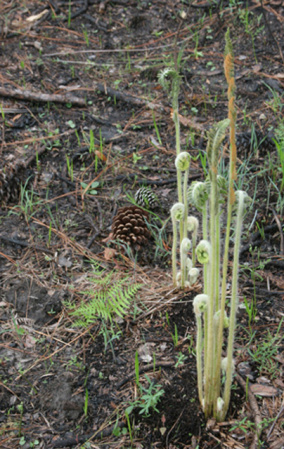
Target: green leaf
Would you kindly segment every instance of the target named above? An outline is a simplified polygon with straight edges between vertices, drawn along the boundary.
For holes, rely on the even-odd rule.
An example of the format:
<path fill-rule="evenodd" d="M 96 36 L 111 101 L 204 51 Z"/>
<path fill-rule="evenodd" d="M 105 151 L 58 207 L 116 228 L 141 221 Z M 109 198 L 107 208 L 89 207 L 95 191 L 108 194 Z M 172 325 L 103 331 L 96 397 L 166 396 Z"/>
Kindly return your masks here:
<path fill-rule="evenodd" d="M 131 404 L 125 411 L 126 414 L 129 415 L 130 415 L 135 407 L 134 408 L 134 404 Z"/>
<path fill-rule="evenodd" d="M 67 123 L 71 129 L 77 128 L 76 127 L 75 123 L 71 120 L 70 119 Z"/>

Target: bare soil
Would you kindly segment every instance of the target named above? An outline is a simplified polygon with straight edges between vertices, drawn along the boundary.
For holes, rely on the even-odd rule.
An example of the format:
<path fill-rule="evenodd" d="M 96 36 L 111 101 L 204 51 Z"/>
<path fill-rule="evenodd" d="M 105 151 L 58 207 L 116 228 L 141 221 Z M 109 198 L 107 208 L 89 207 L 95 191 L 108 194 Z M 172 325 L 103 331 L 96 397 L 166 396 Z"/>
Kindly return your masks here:
<path fill-rule="evenodd" d="M 0 286 L 0 442 L 1 448 L 193 448 L 264 448 L 279 449 L 284 447 L 283 318 L 284 281 L 283 196 L 280 191 L 282 173 L 274 139 L 283 116 L 284 59 L 283 36 L 284 6 L 280 0 L 201 3 L 182 1 L 43 1 L 4 1 L 0 4 L 0 106 L 0 155 Z M 201 159 L 206 149 L 206 133 L 212 124 L 227 117 L 227 88 L 223 70 L 224 36 L 229 25 L 233 42 L 237 91 L 238 188 L 246 189 L 254 201 L 243 231 L 239 290 L 240 296 L 235 358 L 237 374 L 234 383 L 230 410 L 225 423 L 206 422 L 198 402 L 195 357 L 195 324 L 192 303 L 195 294 L 203 291 L 200 283 L 185 291 L 173 290 L 171 282 L 171 226 L 168 220 L 170 207 L 176 201 L 175 138 L 170 101 L 158 82 L 158 73 L 183 50 L 181 69 L 183 80 L 180 98 L 182 148 L 191 153 L 190 180 L 205 179 Z M 106 348 L 99 319 L 86 328 L 74 327 L 71 313 L 82 300 L 93 260 L 119 277 L 130 276 L 130 282 L 143 284 L 129 314 L 116 322 L 117 337 Z M 111 242 L 111 224 L 119 208 L 130 204 L 140 186 L 150 186 L 159 201 L 151 216 L 152 235 L 146 248 L 129 252 Z M 137 407 L 127 420 L 124 411 L 138 396 L 135 368 L 135 352 L 139 355 L 140 382 L 147 389 L 147 375 L 165 391 L 155 410 L 145 417 Z M 252 304 L 255 315 L 250 322 L 243 303 Z M 257 416 L 261 422 L 260 442 L 255 440 Z M 223 153 L 227 161 L 227 142 Z"/>

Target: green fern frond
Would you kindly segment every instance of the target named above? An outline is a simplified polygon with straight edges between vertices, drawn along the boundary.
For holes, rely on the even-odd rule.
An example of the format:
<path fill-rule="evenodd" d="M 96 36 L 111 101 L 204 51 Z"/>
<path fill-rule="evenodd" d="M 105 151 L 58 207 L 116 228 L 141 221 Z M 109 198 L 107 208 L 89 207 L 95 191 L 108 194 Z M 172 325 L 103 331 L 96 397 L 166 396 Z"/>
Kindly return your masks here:
<path fill-rule="evenodd" d="M 73 325 L 81 327 L 85 327 L 99 319 L 112 322 L 115 315 L 123 318 L 128 311 L 131 305 L 131 302 L 139 290 L 142 286 L 142 284 L 128 284 L 131 282 L 128 277 L 120 279 L 116 279 L 116 273 L 112 271 L 106 274 L 106 270 L 101 270 L 99 265 L 95 263 L 90 280 L 91 289 L 86 289 L 80 293 L 87 299 L 87 302 L 81 302 L 80 306 L 75 311 L 71 311 L 70 315 L 77 318 Z M 94 274 L 100 277 L 99 278 L 93 277 Z M 71 307 L 74 308 L 72 304 Z"/>
<path fill-rule="evenodd" d="M 102 272 L 106 271 L 105 269 L 101 267 L 101 266 L 96 260 L 92 259 L 91 258 L 90 263 L 92 266 L 92 274 L 94 274 L 98 276 L 100 276 Z"/>

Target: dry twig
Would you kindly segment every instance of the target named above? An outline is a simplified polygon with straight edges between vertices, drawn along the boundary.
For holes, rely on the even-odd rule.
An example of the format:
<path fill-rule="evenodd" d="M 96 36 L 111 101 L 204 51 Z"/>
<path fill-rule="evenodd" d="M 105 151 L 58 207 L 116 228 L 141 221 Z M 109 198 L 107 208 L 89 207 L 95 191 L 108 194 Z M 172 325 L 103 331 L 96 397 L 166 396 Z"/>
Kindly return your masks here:
<path fill-rule="evenodd" d="M 11 90 L 4 87 L 0 87 L 0 96 L 32 101 L 41 102 L 67 103 L 71 103 L 78 106 L 85 106 L 86 104 L 84 99 L 69 95 L 69 96 L 62 95 L 58 94 L 47 94 L 39 92 L 34 92 L 27 90 L 15 89 Z"/>

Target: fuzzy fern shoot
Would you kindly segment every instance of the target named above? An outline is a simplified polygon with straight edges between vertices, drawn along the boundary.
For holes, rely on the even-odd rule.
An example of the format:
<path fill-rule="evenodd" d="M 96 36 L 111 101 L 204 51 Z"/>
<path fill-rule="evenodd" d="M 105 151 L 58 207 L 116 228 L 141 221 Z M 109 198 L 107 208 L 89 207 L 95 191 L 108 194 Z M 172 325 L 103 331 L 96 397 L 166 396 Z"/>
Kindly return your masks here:
<path fill-rule="evenodd" d="M 188 250 L 184 251 L 185 248 L 191 246 L 191 241 L 187 239 L 188 229 L 188 211 L 187 188 L 191 158 L 188 152 L 181 151 L 180 136 L 180 128 L 178 106 L 178 99 L 180 88 L 181 77 L 176 67 L 170 67 L 161 71 L 159 75 L 159 81 L 161 85 L 169 94 L 172 100 L 173 112 L 173 120 L 175 125 L 176 145 L 176 155 L 175 164 L 177 172 L 177 186 L 178 202 L 174 204 L 171 210 L 171 215 L 173 230 L 173 234 L 174 238 L 172 252 L 172 269 L 174 286 L 179 286 L 182 288 L 189 286 L 196 281 L 196 271 L 193 276 L 189 274 L 190 269 L 195 267 L 187 256 Z M 177 272 L 177 265 L 176 254 L 178 246 L 178 233 L 179 235 L 179 242 L 181 270 Z M 195 242 L 193 245 L 195 252 Z M 182 53 L 181 51 L 180 58 Z"/>

